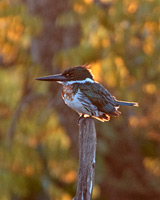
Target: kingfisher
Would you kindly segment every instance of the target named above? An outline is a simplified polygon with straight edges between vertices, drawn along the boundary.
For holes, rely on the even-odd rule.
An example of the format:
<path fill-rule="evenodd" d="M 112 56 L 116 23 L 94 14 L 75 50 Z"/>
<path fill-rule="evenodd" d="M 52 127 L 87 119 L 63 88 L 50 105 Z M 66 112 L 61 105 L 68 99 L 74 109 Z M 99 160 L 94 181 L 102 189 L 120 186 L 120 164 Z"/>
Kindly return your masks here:
<path fill-rule="evenodd" d="M 64 100 L 65 103 L 74 110 L 79 113 L 81 119 L 82 118 L 88 116 L 93 117 L 103 122 L 105 121 L 109 121 L 110 120 L 110 116 L 115 116 L 117 117 L 122 113 L 118 110 L 120 106 L 138 106 L 138 102 L 129 102 L 116 100 L 116 98 L 112 96 L 108 90 L 106 89 L 99 83 L 94 80 L 93 75 L 91 71 L 88 67 L 88 65 L 81 65 L 79 66 L 73 67 L 65 70 L 64 72 L 60 74 L 52 75 L 36 78 L 36 80 L 43 81 L 56 81 L 61 84 L 63 85 L 62 96 Z"/>

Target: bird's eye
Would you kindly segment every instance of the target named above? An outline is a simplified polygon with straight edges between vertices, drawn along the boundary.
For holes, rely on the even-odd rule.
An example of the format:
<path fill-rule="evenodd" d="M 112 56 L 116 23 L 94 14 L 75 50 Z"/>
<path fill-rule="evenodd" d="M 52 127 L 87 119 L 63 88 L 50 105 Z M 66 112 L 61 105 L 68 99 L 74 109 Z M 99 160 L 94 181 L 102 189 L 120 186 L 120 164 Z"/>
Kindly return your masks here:
<path fill-rule="evenodd" d="M 71 75 L 68 73 L 64 76 L 69 77 Z"/>

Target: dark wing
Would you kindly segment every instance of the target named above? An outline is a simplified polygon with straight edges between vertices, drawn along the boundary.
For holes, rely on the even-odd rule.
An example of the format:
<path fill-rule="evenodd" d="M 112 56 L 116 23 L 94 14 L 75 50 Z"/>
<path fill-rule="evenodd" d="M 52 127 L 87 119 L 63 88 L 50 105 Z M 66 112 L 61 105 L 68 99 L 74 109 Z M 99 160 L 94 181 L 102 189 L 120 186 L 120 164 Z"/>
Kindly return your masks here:
<path fill-rule="evenodd" d="M 88 82 L 84 84 L 80 84 L 79 87 L 80 91 L 93 103 L 93 105 L 97 106 L 98 110 L 107 113 L 111 113 L 115 111 L 116 111 L 116 109 L 115 107 L 117 106 L 115 98 L 101 85 L 98 83 L 92 83 Z"/>

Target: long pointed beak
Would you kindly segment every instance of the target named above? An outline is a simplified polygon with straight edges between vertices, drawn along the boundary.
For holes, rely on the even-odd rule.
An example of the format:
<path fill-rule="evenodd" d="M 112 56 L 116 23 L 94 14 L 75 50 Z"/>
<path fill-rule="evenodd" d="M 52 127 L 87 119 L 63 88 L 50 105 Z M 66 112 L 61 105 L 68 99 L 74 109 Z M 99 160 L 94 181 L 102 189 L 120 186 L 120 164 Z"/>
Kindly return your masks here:
<path fill-rule="evenodd" d="M 68 79 L 64 76 L 61 74 L 55 74 L 57 75 L 53 75 L 41 77 L 35 79 L 35 80 L 44 81 L 68 81 Z"/>

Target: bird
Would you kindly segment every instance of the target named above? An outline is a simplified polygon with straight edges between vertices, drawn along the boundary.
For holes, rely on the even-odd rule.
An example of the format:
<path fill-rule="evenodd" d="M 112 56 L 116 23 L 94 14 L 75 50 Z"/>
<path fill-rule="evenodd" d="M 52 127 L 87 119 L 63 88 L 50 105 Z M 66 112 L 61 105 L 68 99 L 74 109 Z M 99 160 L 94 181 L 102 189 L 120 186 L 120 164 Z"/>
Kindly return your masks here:
<path fill-rule="evenodd" d="M 91 71 L 88 66 L 89 65 L 80 65 L 78 66 L 72 67 L 65 70 L 63 73 L 59 74 L 52 75 L 40 77 L 35 79 L 35 80 L 42 81 L 55 81 L 63 85 L 62 93 L 62 97 L 67 105 L 74 110 L 79 114 L 79 119 L 81 118 L 88 117 L 92 117 L 103 122 L 108 121 L 109 121 L 111 116 L 115 116 L 116 117 L 120 116 L 121 112 L 118 110 L 120 106 L 138 106 L 138 103 L 136 102 L 118 101 L 115 97 L 110 94 L 110 92 L 106 89 L 99 83 L 94 80 L 93 75 Z"/>

